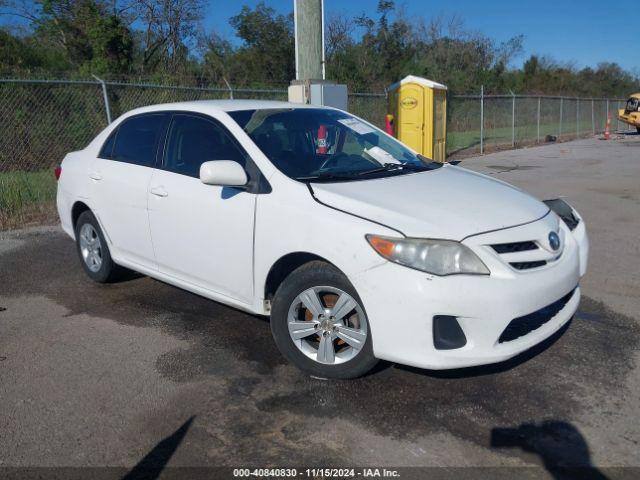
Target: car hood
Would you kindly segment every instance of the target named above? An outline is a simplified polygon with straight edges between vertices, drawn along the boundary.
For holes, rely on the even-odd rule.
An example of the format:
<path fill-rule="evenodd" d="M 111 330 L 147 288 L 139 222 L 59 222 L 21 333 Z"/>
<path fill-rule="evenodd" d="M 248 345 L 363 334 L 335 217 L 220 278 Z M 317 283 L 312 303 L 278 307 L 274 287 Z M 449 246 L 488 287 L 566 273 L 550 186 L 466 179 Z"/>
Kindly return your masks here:
<path fill-rule="evenodd" d="M 314 197 L 323 204 L 395 229 L 410 237 L 441 238 L 461 240 L 469 236 L 535 221 L 548 213 L 548 207 L 538 200 L 516 188 L 496 179 L 458 167 L 446 165 L 436 170 L 361 181 L 332 183 L 315 183 L 311 185 Z"/>

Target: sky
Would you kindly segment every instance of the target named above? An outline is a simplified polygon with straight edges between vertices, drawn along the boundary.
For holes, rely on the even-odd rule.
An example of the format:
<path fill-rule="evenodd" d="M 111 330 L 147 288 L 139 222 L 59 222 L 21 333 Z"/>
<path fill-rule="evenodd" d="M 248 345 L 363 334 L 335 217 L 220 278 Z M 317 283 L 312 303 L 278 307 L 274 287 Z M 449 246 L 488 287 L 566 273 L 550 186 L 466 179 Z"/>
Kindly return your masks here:
<path fill-rule="evenodd" d="M 463 18 L 467 28 L 484 34 L 500 42 L 520 34 L 524 35 L 524 52 L 513 64 L 518 67 L 532 54 L 549 56 L 562 63 L 571 62 L 579 68 L 596 65 L 604 61 L 617 63 L 628 70 L 640 73 L 640 26 L 631 20 L 636 0 L 629 0 L 622 2 L 607 2 L 599 0 L 426 0 L 396 0 L 396 6 L 403 8 L 409 18 L 424 16 L 427 20 L 433 16 L 442 15 L 446 17 L 455 14 Z M 243 5 L 255 6 L 259 0 L 210 0 L 204 25 L 233 41 L 234 32 L 227 19 L 239 12 Z M 327 19 L 333 14 L 345 14 L 352 16 L 364 13 L 375 18 L 377 0 L 325 0 L 325 15 Z M 293 9 L 293 0 L 267 0 L 264 2 L 280 13 L 290 13 Z"/>

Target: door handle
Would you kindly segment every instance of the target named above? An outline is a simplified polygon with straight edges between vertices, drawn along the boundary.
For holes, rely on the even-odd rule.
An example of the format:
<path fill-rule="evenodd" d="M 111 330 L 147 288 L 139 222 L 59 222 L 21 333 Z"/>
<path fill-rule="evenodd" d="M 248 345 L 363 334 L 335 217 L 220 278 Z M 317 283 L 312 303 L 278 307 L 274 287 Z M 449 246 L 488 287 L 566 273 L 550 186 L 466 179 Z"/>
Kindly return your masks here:
<path fill-rule="evenodd" d="M 90 172 L 89 175 L 89 177 L 93 180 L 97 181 L 102 180 L 102 176 L 99 173 L 95 172 Z"/>
<path fill-rule="evenodd" d="M 161 197 L 166 197 L 168 196 L 168 192 L 162 187 L 155 187 L 150 189 L 150 193 L 156 196 Z"/>

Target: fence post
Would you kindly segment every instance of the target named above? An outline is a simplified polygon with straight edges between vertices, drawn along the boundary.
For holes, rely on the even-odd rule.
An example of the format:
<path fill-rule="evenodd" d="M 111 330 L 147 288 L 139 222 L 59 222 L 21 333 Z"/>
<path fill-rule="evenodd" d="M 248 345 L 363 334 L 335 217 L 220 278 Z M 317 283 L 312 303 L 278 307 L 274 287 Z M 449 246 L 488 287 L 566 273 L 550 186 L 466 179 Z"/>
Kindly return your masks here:
<path fill-rule="evenodd" d="M 579 138 L 579 97 L 576 97 L 576 138 Z"/>
<path fill-rule="evenodd" d="M 482 156 L 484 148 L 483 142 L 484 126 L 484 88 L 482 84 L 481 86 L 480 101 L 480 153 Z"/>
<path fill-rule="evenodd" d="M 608 122 L 609 116 L 609 100 L 607 97 L 606 102 L 606 117 L 605 122 Z M 606 123 L 605 124 L 606 126 Z"/>
<path fill-rule="evenodd" d="M 560 107 L 559 126 L 559 132 L 558 139 L 560 139 L 562 135 L 562 130 L 563 110 L 563 97 L 560 97 Z"/>
<path fill-rule="evenodd" d="M 222 77 L 224 82 L 225 82 L 229 91 L 229 99 L 233 100 L 234 99 L 233 95 L 233 91 L 231 86 L 228 81 L 227 81 L 225 77 Z"/>
<path fill-rule="evenodd" d="M 538 99 L 537 108 L 537 143 L 540 143 L 540 126 L 541 106 L 541 98 L 539 95 Z"/>
<path fill-rule="evenodd" d="M 103 96 L 108 125 L 111 123 L 111 116 L 110 107 L 107 90 L 106 83 L 101 79 L 95 75 L 92 75 L 101 85 Z"/>
<path fill-rule="evenodd" d="M 620 119 L 619 121 L 618 111 L 620 106 L 620 102 L 618 101 L 616 101 L 616 120 L 617 124 L 616 128 L 616 132 L 619 132 L 620 128 L 619 129 L 620 124 L 619 126 Z"/>
<path fill-rule="evenodd" d="M 595 135 L 595 123 L 594 104 L 594 100 L 592 97 L 591 104 L 591 108 L 592 112 L 591 118 L 592 116 L 592 135 Z"/>
<path fill-rule="evenodd" d="M 512 147 L 515 147 L 515 105 L 516 97 L 512 90 L 511 92 L 512 96 Z"/>

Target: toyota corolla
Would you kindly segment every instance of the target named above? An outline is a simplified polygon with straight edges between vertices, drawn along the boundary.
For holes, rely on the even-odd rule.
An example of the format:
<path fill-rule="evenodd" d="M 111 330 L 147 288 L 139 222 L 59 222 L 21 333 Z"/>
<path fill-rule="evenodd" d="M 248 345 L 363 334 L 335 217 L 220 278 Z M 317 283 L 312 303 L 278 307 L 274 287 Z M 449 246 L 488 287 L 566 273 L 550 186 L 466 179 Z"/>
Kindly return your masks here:
<path fill-rule="evenodd" d="M 579 281 L 587 268 L 588 243 L 584 222 L 576 210 L 560 199 L 543 202 L 505 183 L 456 166 L 432 162 L 365 121 L 335 109 L 286 102 L 242 101 L 203 101 L 150 106 L 126 113 L 106 128 L 83 150 L 69 153 L 58 169 L 57 205 L 63 228 L 76 241 L 80 262 L 89 277 L 98 282 L 113 282 L 127 268 L 253 314 L 269 315 L 273 337 L 283 356 L 308 374 L 330 378 L 353 378 L 368 372 L 379 359 L 430 369 L 448 369 L 503 361 L 545 340 L 569 321 L 579 305 Z"/>

